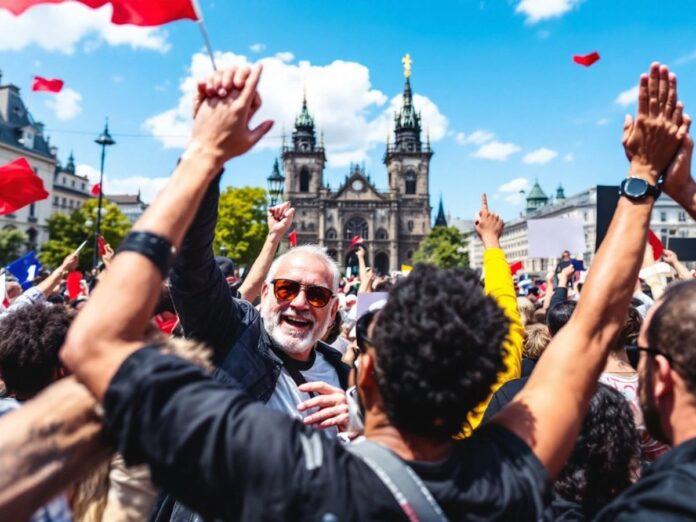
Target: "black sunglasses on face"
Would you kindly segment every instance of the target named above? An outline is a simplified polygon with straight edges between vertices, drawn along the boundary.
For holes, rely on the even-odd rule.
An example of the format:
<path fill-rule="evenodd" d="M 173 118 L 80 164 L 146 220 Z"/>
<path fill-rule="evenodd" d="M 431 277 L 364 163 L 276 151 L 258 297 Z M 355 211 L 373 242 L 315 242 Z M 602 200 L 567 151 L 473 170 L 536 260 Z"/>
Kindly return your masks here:
<path fill-rule="evenodd" d="M 660 355 L 664 357 L 669 362 L 673 365 L 674 363 L 672 356 L 658 349 L 649 347 L 642 347 L 638 345 L 626 345 L 625 348 L 632 366 L 637 369 L 638 361 L 638 357 L 641 352 L 645 352 L 649 356 L 654 357 Z"/>
<path fill-rule="evenodd" d="M 334 295 L 330 289 L 325 287 L 314 285 L 306 285 L 296 281 L 288 279 L 275 279 L 271 281 L 276 299 L 280 301 L 291 301 L 295 299 L 304 288 L 307 303 L 316 308 L 322 308 L 326 306 Z"/>

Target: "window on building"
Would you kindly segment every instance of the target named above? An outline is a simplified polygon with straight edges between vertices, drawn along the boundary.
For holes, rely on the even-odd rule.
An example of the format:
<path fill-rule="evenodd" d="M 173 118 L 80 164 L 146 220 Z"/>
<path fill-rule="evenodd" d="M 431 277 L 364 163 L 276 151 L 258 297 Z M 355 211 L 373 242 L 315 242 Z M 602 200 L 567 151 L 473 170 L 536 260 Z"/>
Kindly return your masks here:
<path fill-rule="evenodd" d="M 31 203 L 29 207 L 29 216 L 30 218 L 34 218 L 35 216 L 35 203 Z"/>
<path fill-rule="evenodd" d="M 22 142 L 23 146 L 29 149 L 34 149 L 35 136 L 34 132 L 29 128 L 25 128 L 22 133 Z"/>
<path fill-rule="evenodd" d="M 309 171 L 306 167 L 302 167 L 300 174 L 300 192 L 309 192 L 310 179 L 310 175 Z"/>
<path fill-rule="evenodd" d="M 66 199 L 65 197 L 62 197 L 62 203 L 63 207 L 66 207 L 67 206 Z"/>
<path fill-rule="evenodd" d="M 82 183 L 81 185 L 81 189 L 84 190 L 86 189 L 85 184 L 86 183 Z"/>
<path fill-rule="evenodd" d="M 349 220 L 346 224 L 344 230 L 344 240 L 350 240 L 357 235 L 364 239 L 368 239 L 368 224 L 363 218 L 359 217 L 354 217 Z"/>
<path fill-rule="evenodd" d="M 335 229 L 333 228 L 331 228 L 327 230 L 326 234 L 326 238 L 331 240 L 335 240 L 337 237 L 337 233 Z"/>
<path fill-rule="evenodd" d="M 54 205 L 58 205 L 59 203 L 59 198 L 56 196 L 54 196 L 54 200 L 53 201 Z"/>
<path fill-rule="evenodd" d="M 406 173 L 404 177 L 405 181 L 405 194 L 412 195 L 416 194 L 416 176 L 415 172 L 411 170 Z"/>
<path fill-rule="evenodd" d="M 376 235 L 376 239 L 379 240 L 386 240 L 388 239 L 388 235 L 387 231 L 383 228 L 381 228 L 377 230 Z"/>
<path fill-rule="evenodd" d="M 62 184 L 65 185 L 67 185 L 67 181 L 65 176 L 63 176 L 62 180 Z"/>
<path fill-rule="evenodd" d="M 71 184 L 72 188 L 75 188 L 75 181 L 73 180 L 71 180 Z"/>
<path fill-rule="evenodd" d="M 667 220 L 667 213 L 663 211 L 661 212 L 660 213 L 660 221 L 662 222 L 666 222 Z"/>
<path fill-rule="evenodd" d="M 681 211 L 678 214 L 678 221 L 681 222 L 686 222 L 686 216 L 685 212 Z"/>
<path fill-rule="evenodd" d="M 412 232 L 414 228 L 414 222 L 411 220 L 410 219 L 407 223 L 407 227 L 409 232 Z"/>

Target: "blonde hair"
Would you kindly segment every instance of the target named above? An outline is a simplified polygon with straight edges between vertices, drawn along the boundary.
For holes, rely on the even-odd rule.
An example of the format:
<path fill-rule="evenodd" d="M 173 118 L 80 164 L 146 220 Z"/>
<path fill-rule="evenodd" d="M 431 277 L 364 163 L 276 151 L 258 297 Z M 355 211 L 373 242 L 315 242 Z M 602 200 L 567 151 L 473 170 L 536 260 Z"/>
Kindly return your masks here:
<path fill-rule="evenodd" d="M 525 339 L 523 347 L 523 355 L 530 359 L 539 359 L 550 342 L 551 337 L 547 327 L 541 324 L 534 324 L 528 326 L 525 330 Z"/>
<path fill-rule="evenodd" d="M 522 297 L 517 298 L 518 309 L 521 316 L 521 321 L 523 326 L 534 324 L 534 318 L 535 306 L 528 298 Z"/>

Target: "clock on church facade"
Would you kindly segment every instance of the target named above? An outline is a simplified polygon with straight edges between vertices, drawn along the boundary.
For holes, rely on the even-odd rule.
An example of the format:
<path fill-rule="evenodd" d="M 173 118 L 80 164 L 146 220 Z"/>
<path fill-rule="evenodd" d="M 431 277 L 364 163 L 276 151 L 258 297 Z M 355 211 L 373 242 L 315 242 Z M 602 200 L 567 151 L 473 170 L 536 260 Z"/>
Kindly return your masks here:
<path fill-rule="evenodd" d="M 394 116 L 394 142 L 387 142 L 383 160 L 386 167 L 387 189 L 379 189 L 363 167 L 354 164 L 337 190 L 333 190 L 323 181 L 326 157 L 323 141 L 317 143 L 314 120 L 309 111 L 305 97 L 292 134 L 292 144 L 282 148 L 282 163 L 285 177 L 283 199 L 291 202 L 296 209 L 295 224 L 299 244 L 322 244 L 341 267 L 357 265 L 354 254 L 348 250 L 350 241 L 356 234 L 363 238 L 368 250 L 368 263 L 377 272 L 383 274 L 400 269 L 402 264 L 409 264 L 421 241 L 431 230 L 431 211 L 429 195 L 429 169 L 432 152 L 429 141 L 423 144 L 420 114 L 415 110 L 410 80 L 410 57 L 404 57 L 405 79 L 402 108 Z"/>

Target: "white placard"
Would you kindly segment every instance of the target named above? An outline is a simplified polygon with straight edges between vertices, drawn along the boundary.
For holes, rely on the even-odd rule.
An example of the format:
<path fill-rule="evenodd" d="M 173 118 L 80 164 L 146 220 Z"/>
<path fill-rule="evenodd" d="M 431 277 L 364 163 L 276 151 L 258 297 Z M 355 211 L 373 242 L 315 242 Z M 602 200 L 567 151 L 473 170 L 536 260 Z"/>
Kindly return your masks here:
<path fill-rule="evenodd" d="M 583 221 L 578 218 L 547 218 L 527 220 L 528 232 L 528 258 L 559 258 L 564 250 L 568 250 L 572 256 L 581 255 L 587 250 L 583 225 Z"/>

